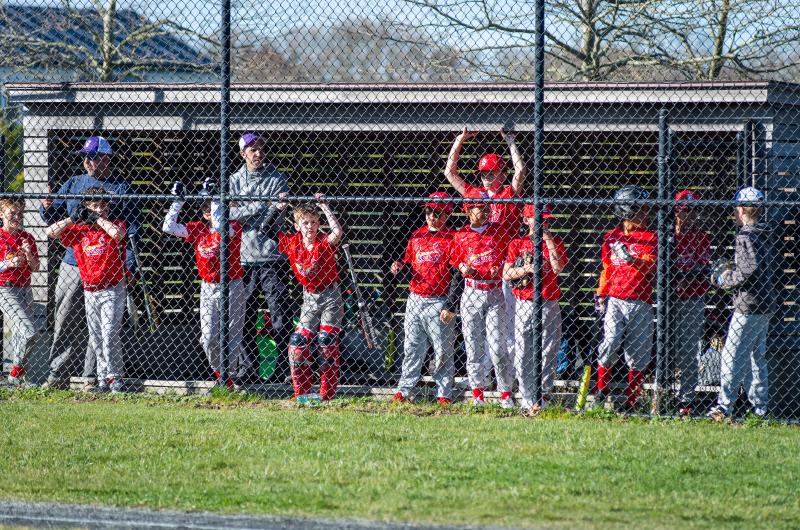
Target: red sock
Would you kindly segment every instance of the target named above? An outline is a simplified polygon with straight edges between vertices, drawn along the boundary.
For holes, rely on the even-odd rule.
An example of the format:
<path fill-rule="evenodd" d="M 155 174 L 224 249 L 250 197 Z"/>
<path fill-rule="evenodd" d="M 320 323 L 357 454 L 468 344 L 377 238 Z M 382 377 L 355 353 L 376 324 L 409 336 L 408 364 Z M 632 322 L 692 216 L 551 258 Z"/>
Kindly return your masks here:
<path fill-rule="evenodd" d="M 25 372 L 25 371 L 21 366 L 17 365 L 12 365 L 11 371 L 10 372 L 10 376 L 16 378 L 22 376 Z"/>
<path fill-rule="evenodd" d="M 642 371 L 634 370 L 629 370 L 628 377 L 628 384 L 626 406 L 633 407 L 635 405 L 641 392 L 642 386 L 644 379 L 644 374 Z"/>
<path fill-rule="evenodd" d="M 477 399 L 484 400 L 484 390 L 481 388 L 477 388 L 472 390 L 473 396 L 473 398 Z"/>
<path fill-rule="evenodd" d="M 501 392 L 501 400 L 504 400 L 512 397 L 512 392 Z"/>
<path fill-rule="evenodd" d="M 601 365 L 598 365 L 598 376 L 597 385 L 598 391 L 603 392 L 608 388 L 611 378 L 611 370 L 606 368 Z"/>
<path fill-rule="evenodd" d="M 214 372 L 216 380 L 219 381 L 221 377 L 220 376 L 220 372 L 218 371 L 216 371 Z"/>

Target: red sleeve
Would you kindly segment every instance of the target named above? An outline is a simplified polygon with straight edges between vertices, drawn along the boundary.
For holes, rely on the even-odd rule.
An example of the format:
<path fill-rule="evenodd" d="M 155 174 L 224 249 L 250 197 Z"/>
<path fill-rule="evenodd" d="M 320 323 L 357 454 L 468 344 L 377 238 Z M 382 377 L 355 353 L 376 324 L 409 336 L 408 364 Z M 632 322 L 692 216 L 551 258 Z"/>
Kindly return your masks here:
<path fill-rule="evenodd" d="M 287 234 L 283 232 L 278 232 L 278 252 L 284 254 L 288 256 L 289 254 L 289 249 L 291 245 L 292 234 Z"/>
<path fill-rule="evenodd" d="M 198 221 L 191 221 L 186 224 L 187 234 L 186 240 L 189 242 L 194 242 L 198 240 L 204 234 L 206 226 L 204 222 Z"/>
<path fill-rule="evenodd" d="M 600 274 L 599 283 L 597 293 L 600 296 L 607 296 L 609 267 L 611 265 L 609 257 L 609 252 L 607 240 L 607 233 L 603 240 L 601 251 L 601 258 L 602 270 Z"/>
<path fill-rule="evenodd" d="M 65 228 L 61 233 L 59 237 L 62 245 L 66 247 L 70 247 L 74 245 L 80 238 L 82 234 L 83 229 L 77 225 L 73 224 Z"/>
<path fill-rule="evenodd" d="M 482 188 L 479 188 L 470 184 L 465 182 L 464 185 L 465 192 L 464 195 L 467 195 L 472 193 L 476 191 L 480 192 Z"/>
<path fill-rule="evenodd" d="M 403 261 L 409 265 L 413 265 L 415 256 L 413 245 L 414 236 L 413 234 L 407 245 Z"/>
<path fill-rule="evenodd" d="M 506 256 L 505 263 L 513 263 L 516 259 L 519 254 L 519 248 L 518 239 L 515 239 L 509 244 L 508 249 Z"/>
<path fill-rule="evenodd" d="M 24 232 L 23 235 L 24 238 L 30 245 L 32 253 L 35 259 L 39 258 L 38 250 L 35 238 L 28 232 Z"/>

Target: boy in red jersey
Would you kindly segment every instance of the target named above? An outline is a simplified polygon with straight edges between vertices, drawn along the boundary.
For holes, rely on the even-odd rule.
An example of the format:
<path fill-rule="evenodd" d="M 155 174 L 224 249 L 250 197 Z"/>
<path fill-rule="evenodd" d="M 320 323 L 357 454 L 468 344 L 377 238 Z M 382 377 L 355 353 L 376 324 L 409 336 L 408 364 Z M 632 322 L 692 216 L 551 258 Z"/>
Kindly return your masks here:
<path fill-rule="evenodd" d="M 299 324 L 291 335 L 289 349 L 289 358 L 295 398 L 302 404 L 318 400 L 328 401 L 334 397 L 338 386 L 340 359 L 340 335 L 344 309 L 335 254 L 343 235 L 342 227 L 321 193 L 316 193 L 317 205 L 324 214 L 331 231 L 330 235 L 320 231 L 320 216 L 318 210 L 310 206 L 298 206 L 293 209 L 293 214 L 296 233 L 290 234 L 278 231 L 274 223 L 267 229 L 271 232 L 277 232 L 278 252 L 287 255 L 298 282 L 303 286 L 303 299 Z M 311 394 L 313 375 L 311 367 L 311 343 L 318 331 L 317 342 L 321 356 L 319 397 Z M 289 204 L 282 202 L 277 205 L 278 210 L 284 210 Z"/>
<path fill-rule="evenodd" d="M 112 221 L 108 219 L 110 202 L 106 199 L 88 198 L 76 207 L 72 215 L 49 226 L 46 231 L 49 238 L 60 239 L 61 244 L 74 250 L 78 268 L 83 284 L 86 314 L 89 336 L 88 348 L 95 352 L 97 361 L 98 392 L 110 391 L 119 392 L 123 390 L 123 365 L 120 329 L 126 303 L 126 277 L 124 264 L 125 252 L 126 224 L 120 220 Z M 93 187 L 86 190 L 87 196 L 108 194 L 103 188 Z"/>
<path fill-rule="evenodd" d="M 709 289 L 709 281 L 706 272 L 710 261 L 711 243 L 708 234 L 695 225 L 696 213 L 689 203 L 675 207 L 675 262 L 673 268 L 674 281 L 673 320 L 671 328 L 676 357 L 676 367 L 680 374 L 677 399 L 679 416 L 690 416 L 694 408 L 695 390 L 698 380 L 698 355 L 704 334 L 705 312 L 705 295 Z M 689 190 L 683 190 L 676 194 L 675 199 L 689 202 L 699 200 L 699 193 Z"/>
<path fill-rule="evenodd" d="M 510 239 L 506 226 L 489 222 L 491 209 L 477 193 L 463 204 L 469 219 L 469 225 L 454 233 L 451 254 L 451 263 L 464 278 L 464 292 L 461 299 L 460 309 L 467 362 L 468 379 L 473 393 L 473 405 L 477 407 L 485 405 L 484 391 L 486 384 L 486 374 L 481 364 L 487 342 L 497 378 L 497 388 L 501 395 L 501 407 L 514 408 L 512 393 L 513 377 L 511 373 L 512 363 L 509 357 L 506 343 L 507 317 L 502 285 L 502 270 Z"/>
<path fill-rule="evenodd" d="M 0 204 L 0 216 L 4 225 L 0 230 L 0 308 L 12 332 L 12 365 L 7 381 L 14 386 L 22 385 L 24 378 L 26 361 L 35 345 L 35 341 L 40 331 L 37 327 L 33 306 L 33 296 L 31 286 L 31 273 L 39 270 L 39 257 L 34 237 L 23 228 L 22 222 L 24 207 L 24 201 L 20 199 L 1 199 Z"/>
<path fill-rule="evenodd" d="M 533 396 L 538 382 L 533 367 L 534 359 L 532 355 L 533 307 L 533 285 L 529 282 L 525 287 L 512 289 L 516 298 L 515 331 L 515 347 L 514 364 L 522 401 L 521 405 L 523 413 L 534 415 L 547 403 L 555 378 L 557 354 L 561 343 L 562 323 L 559 302 L 561 291 L 558 284 L 558 275 L 567 264 L 566 248 L 561 238 L 550 232 L 548 220 L 552 218 L 550 206 L 545 206 L 542 211 L 543 227 L 542 255 L 543 259 L 542 274 L 542 396 L 541 403 L 533 403 Z M 533 274 L 533 263 L 517 267 L 516 260 L 526 253 L 533 254 L 534 206 L 530 203 L 524 207 L 523 216 L 525 224 L 529 227 L 529 232 L 526 236 L 512 240 L 510 244 L 505 263 L 503 275 L 504 280 L 509 281 L 521 279 Z"/>
<path fill-rule="evenodd" d="M 643 384 L 645 370 L 651 358 L 653 323 L 652 302 L 653 285 L 656 268 L 657 235 L 646 227 L 650 208 L 630 202 L 647 199 L 648 194 L 637 186 L 625 186 L 615 192 L 614 199 L 621 202 L 615 205 L 615 214 L 621 219 L 622 224 L 604 235 L 602 246 L 602 270 L 595 298 L 596 309 L 603 318 L 604 335 L 598 351 L 598 390 L 595 396 L 595 406 L 602 405 L 606 401 L 611 375 L 611 368 L 615 362 L 621 343 L 629 370 L 627 394 L 625 409 L 629 412 L 634 410 Z"/>
<path fill-rule="evenodd" d="M 408 243 L 404 259 L 393 263 L 391 267 L 391 273 L 397 275 L 410 266 L 411 276 L 404 320 L 404 357 L 401 377 L 394 397 L 394 401 L 406 401 L 419 380 L 423 362 L 430 343 L 435 351 L 433 378 L 437 386 L 438 403 L 443 406 L 450 404 L 453 384 L 454 364 L 454 331 L 458 294 L 451 289 L 452 272 L 449 260 L 453 234 L 446 224 L 453 209 L 453 203 L 432 202 L 424 204 L 426 225 L 414 231 Z M 435 192 L 429 196 L 433 199 L 451 198 L 446 192 Z"/>
<path fill-rule="evenodd" d="M 220 283 L 220 236 L 221 222 L 219 200 L 205 200 L 201 206 L 203 220 L 191 221 L 185 225 L 176 222 L 185 201 L 181 200 L 185 190 L 184 185 L 180 182 L 175 182 L 171 189 L 171 194 L 176 197 L 169 209 L 162 226 L 163 231 L 180 238 L 193 245 L 198 273 L 201 280 L 200 307 L 201 329 L 201 344 L 218 382 L 222 381 L 219 364 L 220 355 L 219 330 L 221 288 Z M 229 225 L 228 278 L 228 291 L 229 320 L 227 376 L 224 382 L 229 389 L 234 389 L 233 374 L 237 373 L 241 356 L 245 310 L 245 292 L 243 283 L 244 271 L 240 262 L 240 252 L 242 236 L 242 224 L 232 219 Z"/>

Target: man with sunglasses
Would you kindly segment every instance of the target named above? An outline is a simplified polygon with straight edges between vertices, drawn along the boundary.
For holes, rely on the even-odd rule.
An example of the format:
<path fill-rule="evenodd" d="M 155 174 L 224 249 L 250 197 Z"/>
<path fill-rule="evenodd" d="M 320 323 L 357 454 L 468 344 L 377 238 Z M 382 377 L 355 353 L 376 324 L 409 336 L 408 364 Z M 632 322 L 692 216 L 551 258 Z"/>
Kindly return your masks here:
<path fill-rule="evenodd" d="M 391 273 L 396 276 L 410 266 L 411 276 L 404 320 L 404 357 L 401 377 L 393 401 L 407 401 L 419 379 L 429 344 L 435 352 L 433 378 L 437 386 L 438 403 L 442 406 L 451 404 L 454 373 L 454 353 L 455 317 L 460 296 L 461 282 L 451 285 L 452 273 L 449 261 L 453 234 L 446 224 L 454 208 L 451 202 L 428 202 L 424 204 L 426 225 L 415 231 L 409 240 L 403 260 L 394 262 L 391 267 Z M 450 195 L 444 192 L 433 192 L 429 199 L 449 199 Z"/>
<path fill-rule="evenodd" d="M 83 376 L 88 378 L 93 376 L 95 365 L 95 353 L 87 349 L 88 331 L 84 312 L 83 285 L 78 270 L 76 258 L 72 249 L 66 248 L 60 267 L 56 283 L 54 332 L 49 359 L 50 367 L 46 386 L 53 388 L 68 388 L 68 371 L 70 360 L 79 352 L 86 351 Z M 58 194 L 82 194 L 91 188 L 102 188 L 110 194 L 124 195 L 133 193 L 127 181 L 112 174 L 112 149 L 108 141 L 102 136 L 90 136 L 76 154 L 82 157 L 85 173 L 69 178 L 58 190 Z M 136 236 L 141 225 L 140 208 L 136 200 L 112 200 L 109 219 L 125 221 L 127 228 L 126 268 L 132 272 L 135 266 L 130 240 Z M 80 199 L 57 198 L 43 200 L 40 207 L 40 215 L 48 226 L 73 215 L 77 206 L 81 203 Z"/>

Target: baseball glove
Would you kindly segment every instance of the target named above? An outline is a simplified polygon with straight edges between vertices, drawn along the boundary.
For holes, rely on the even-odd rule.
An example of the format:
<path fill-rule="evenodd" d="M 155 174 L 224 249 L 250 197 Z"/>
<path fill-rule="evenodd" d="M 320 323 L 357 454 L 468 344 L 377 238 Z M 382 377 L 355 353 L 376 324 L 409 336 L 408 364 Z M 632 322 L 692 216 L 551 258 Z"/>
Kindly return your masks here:
<path fill-rule="evenodd" d="M 515 258 L 513 265 L 514 268 L 527 266 L 533 263 L 533 254 L 527 251 Z M 523 289 L 529 285 L 532 279 L 530 274 L 528 274 L 511 281 L 512 288 Z"/>
<path fill-rule="evenodd" d="M 733 269 L 732 264 L 730 260 L 726 258 L 721 258 L 712 263 L 710 270 L 710 278 L 711 284 L 718 288 L 726 288 L 724 281 L 724 273 Z"/>

